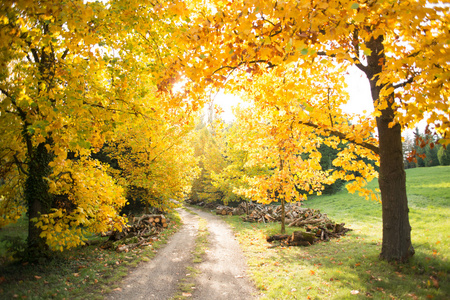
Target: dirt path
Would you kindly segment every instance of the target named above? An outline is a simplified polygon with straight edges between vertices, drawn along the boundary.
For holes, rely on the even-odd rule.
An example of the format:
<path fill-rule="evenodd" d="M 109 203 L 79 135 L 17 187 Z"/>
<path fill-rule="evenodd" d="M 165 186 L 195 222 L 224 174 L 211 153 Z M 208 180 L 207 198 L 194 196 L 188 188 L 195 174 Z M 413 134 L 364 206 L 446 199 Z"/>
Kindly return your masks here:
<path fill-rule="evenodd" d="M 237 241 L 235 239 L 234 234 L 227 224 L 218 217 L 209 213 L 206 213 L 199 210 L 194 210 L 198 215 L 207 220 L 209 234 L 209 248 L 202 262 L 198 267 L 201 272 L 197 278 L 197 283 L 193 298 L 198 299 L 255 299 L 256 289 L 247 277 L 246 270 L 246 261 Z"/>
<path fill-rule="evenodd" d="M 167 245 L 161 249 L 152 261 L 142 264 L 129 275 L 121 285 L 121 291 L 115 291 L 108 295 L 106 299 L 124 299 L 128 300 L 141 299 L 170 299 L 177 293 L 179 281 L 186 277 L 188 265 L 201 271 L 195 279 L 195 288 L 188 299 L 255 299 L 256 290 L 246 276 L 246 263 L 242 253 L 231 229 L 220 218 L 204 212 L 190 208 L 198 215 L 191 214 L 182 209 L 178 210 L 184 224 L 178 232 L 171 237 Z M 192 251 L 195 245 L 195 239 L 197 234 L 199 216 L 207 221 L 209 248 L 201 263 L 193 264 L 192 259 Z"/>

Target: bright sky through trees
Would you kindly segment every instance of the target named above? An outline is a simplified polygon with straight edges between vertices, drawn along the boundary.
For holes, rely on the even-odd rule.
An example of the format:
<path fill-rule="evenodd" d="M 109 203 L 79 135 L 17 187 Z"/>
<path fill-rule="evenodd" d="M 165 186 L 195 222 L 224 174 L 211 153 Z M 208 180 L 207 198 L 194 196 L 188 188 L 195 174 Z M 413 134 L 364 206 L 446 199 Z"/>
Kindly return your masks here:
<path fill-rule="evenodd" d="M 346 80 L 348 86 L 347 90 L 350 96 L 350 100 L 343 108 L 344 111 L 348 113 L 359 114 L 369 113 L 373 112 L 373 105 L 370 93 L 370 88 L 369 83 L 365 75 L 355 67 L 350 67 Z M 228 94 L 221 92 L 214 98 L 214 104 L 219 106 L 223 109 L 222 118 L 227 122 L 232 122 L 235 118 L 235 117 L 232 111 L 233 107 L 240 103 L 238 96 Z"/>
<path fill-rule="evenodd" d="M 371 97 L 369 83 L 365 75 L 355 67 L 349 67 L 348 75 L 346 76 L 347 90 L 350 96 L 350 99 L 347 104 L 342 107 L 344 112 L 355 114 L 361 114 L 365 115 L 373 112 L 373 105 Z M 242 102 L 238 96 L 233 95 L 220 92 L 214 99 L 214 104 L 220 107 L 223 111 L 221 115 L 224 121 L 229 123 L 234 121 L 235 117 L 233 113 L 233 107 L 239 104 L 243 105 Z M 427 124 L 426 120 L 423 120 L 416 125 L 420 131 L 423 131 Z M 405 130 L 403 134 L 404 137 L 413 135 L 413 130 Z"/>

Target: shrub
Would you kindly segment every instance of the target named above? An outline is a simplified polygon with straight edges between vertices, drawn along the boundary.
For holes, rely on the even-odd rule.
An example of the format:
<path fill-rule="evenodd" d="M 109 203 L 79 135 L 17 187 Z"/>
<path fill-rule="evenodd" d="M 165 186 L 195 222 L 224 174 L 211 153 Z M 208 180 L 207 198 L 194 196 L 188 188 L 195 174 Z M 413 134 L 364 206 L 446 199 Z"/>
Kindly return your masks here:
<path fill-rule="evenodd" d="M 445 166 L 450 165 L 450 147 L 447 146 L 447 148 L 441 147 L 438 152 L 438 158 L 440 165 L 444 165 Z"/>

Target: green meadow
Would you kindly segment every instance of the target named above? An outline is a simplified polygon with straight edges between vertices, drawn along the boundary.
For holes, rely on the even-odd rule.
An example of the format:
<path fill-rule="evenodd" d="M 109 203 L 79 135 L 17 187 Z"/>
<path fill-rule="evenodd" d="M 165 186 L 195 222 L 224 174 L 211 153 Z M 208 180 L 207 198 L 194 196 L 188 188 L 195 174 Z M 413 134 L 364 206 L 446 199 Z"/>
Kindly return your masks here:
<path fill-rule="evenodd" d="M 343 222 L 352 230 L 344 237 L 306 247 L 279 247 L 269 248 L 270 244 L 265 241 L 265 237 L 279 232 L 280 224 L 264 224 L 244 223 L 236 216 L 225 218 L 233 227 L 248 259 L 249 272 L 262 294 L 262 299 L 450 299 L 450 287 L 449 280 L 450 264 L 449 260 L 450 250 L 450 167 L 437 167 L 413 169 L 407 170 L 407 185 L 412 231 L 412 239 L 415 250 L 415 256 L 406 264 L 391 264 L 379 259 L 382 237 L 381 203 L 372 201 L 368 201 L 356 194 L 350 194 L 345 190 L 333 195 L 315 196 L 304 202 L 304 206 L 319 209 L 337 223 Z M 369 183 L 369 188 L 374 189 L 379 186 L 375 180 Z M 300 228 L 287 228 L 289 233 Z"/>

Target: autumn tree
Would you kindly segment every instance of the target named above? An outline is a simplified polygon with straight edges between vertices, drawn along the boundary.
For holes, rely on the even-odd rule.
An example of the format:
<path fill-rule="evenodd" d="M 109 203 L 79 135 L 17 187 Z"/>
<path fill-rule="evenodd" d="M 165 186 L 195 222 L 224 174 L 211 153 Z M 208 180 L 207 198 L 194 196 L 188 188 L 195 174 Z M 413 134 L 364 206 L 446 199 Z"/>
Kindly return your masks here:
<path fill-rule="evenodd" d="M 148 209 L 150 207 L 165 211 L 173 207 L 172 199 L 180 201 L 189 193 L 191 180 L 197 176 L 197 161 L 194 157 L 192 142 L 192 132 L 194 120 L 191 114 L 179 114 L 180 118 L 172 118 L 177 112 L 164 109 L 162 105 L 158 105 L 158 99 L 147 99 L 148 107 L 142 109 L 147 111 L 144 115 L 130 116 L 128 122 L 118 125 L 114 137 L 104 149 L 111 159 L 117 161 L 117 170 L 112 172 L 113 176 L 117 179 L 121 186 L 125 187 L 130 201 L 141 203 Z M 161 117 L 170 114 L 167 118 Z"/>
<path fill-rule="evenodd" d="M 221 150 L 225 163 L 224 167 L 218 171 L 212 171 L 211 176 L 212 184 L 223 193 L 223 198 L 222 200 L 224 203 L 235 202 L 251 201 L 251 198 L 246 197 L 237 191 L 248 188 L 245 178 L 250 174 L 259 172 L 254 168 L 247 166 L 248 155 L 248 151 L 244 150 L 238 146 L 242 140 L 246 137 L 241 135 L 246 133 L 239 130 L 239 126 L 237 122 L 235 122 L 224 129 L 222 133 L 222 137 L 225 141 L 223 147 Z"/>
<path fill-rule="evenodd" d="M 170 36 L 177 17 L 177 2 L 159 4 L 121 0 L 108 2 L 72 1 L 50 1 L 3 1 L 0 5 L 0 65 L 0 119 L 2 131 L 0 146 L 1 175 L 3 183 L 0 187 L 1 205 L 1 225 L 16 220 L 25 209 L 29 218 L 28 244 L 31 255 L 37 255 L 46 249 L 61 250 L 82 244 L 86 234 L 103 232 L 114 228 L 121 230 L 127 220 L 117 214 L 125 204 L 125 190 L 110 173 L 110 168 L 94 159 L 91 154 L 100 150 L 105 142 L 126 141 L 133 152 L 125 159 L 134 162 L 147 152 L 151 153 L 144 162 L 154 176 L 141 184 L 147 188 L 150 184 L 157 197 L 168 197 L 178 193 L 186 178 L 186 168 L 178 168 L 186 163 L 187 156 L 180 156 L 175 152 L 184 150 L 181 141 L 190 121 L 190 103 L 171 97 L 170 93 L 163 96 L 158 84 L 166 57 L 175 53 L 178 48 Z M 171 172 L 176 176 L 182 174 L 175 180 L 162 183 L 151 180 L 159 175 L 167 179 Z M 132 184 L 142 179 L 134 172 L 125 175 Z M 124 170 L 136 167 L 121 161 Z M 129 130 L 129 136 L 119 130 Z"/>
<path fill-rule="evenodd" d="M 212 175 L 214 173 L 219 173 L 225 167 L 226 163 L 222 154 L 223 148 L 223 141 L 216 133 L 211 126 L 210 121 L 203 116 L 203 120 L 198 124 L 194 133 L 194 137 L 192 141 L 194 150 L 194 154 L 198 161 L 199 172 L 199 176 L 193 179 L 192 189 L 189 197 L 192 202 L 219 202 L 224 201 L 225 191 L 213 184 Z"/>
<path fill-rule="evenodd" d="M 352 193 L 359 189 L 360 194 L 376 198 L 374 194 L 363 188 L 367 179 L 373 179 L 376 173 L 372 165 L 348 160 L 356 152 L 373 158 L 369 151 L 357 148 L 357 145 L 342 145 L 339 140 L 329 132 L 310 126 L 304 126 L 304 122 L 318 119 L 323 115 L 327 116 L 326 120 L 330 127 L 343 129 L 351 126 L 345 119 L 334 116 L 332 112 L 339 110 L 341 98 L 340 91 L 343 87 L 329 77 L 320 82 L 314 76 L 303 69 L 290 69 L 277 74 L 269 73 L 252 80 L 252 85 L 245 88 L 241 96 L 251 102 L 249 107 L 242 110 L 237 119 L 240 140 L 234 142 L 248 153 L 246 167 L 257 166 L 266 172 L 245 175 L 249 187 L 238 191 L 253 200 L 264 203 L 280 200 L 282 209 L 282 220 L 281 229 L 284 233 L 284 204 L 288 202 L 301 201 L 307 198 L 307 194 L 321 194 L 324 188 L 338 180 L 356 180 L 347 186 Z M 334 168 L 322 168 L 321 162 L 322 156 L 320 148 L 323 144 L 339 151 L 331 163 Z M 312 109 L 315 103 L 326 103 L 321 111 Z M 308 79 L 297 83 L 297 77 L 308 77 Z M 371 136 L 367 135 L 364 140 L 371 141 Z"/>
<path fill-rule="evenodd" d="M 37 252 L 44 250 L 44 241 L 55 250 L 80 244 L 85 231 L 103 232 L 115 224 L 120 228 L 124 221 L 114 212 L 126 202 L 121 189 L 104 171 L 103 166 L 89 158 L 91 148 L 99 148 L 108 133 L 107 122 L 115 115 L 114 110 L 122 110 L 122 105 L 98 91 L 104 90 L 104 61 L 99 50 L 93 47 L 101 42 L 105 28 L 102 23 L 107 14 L 102 4 L 73 1 L 66 5 L 58 1 L 44 1 L 31 5 L 26 1 L 3 1 L 1 8 L 2 61 L 1 87 L 1 121 L 8 134 L 2 136 L 3 159 L 7 164 L 13 162 L 18 171 L 4 175 L 11 184 L 1 187 L 10 190 L 13 184 L 19 187 L 22 183 L 29 220 L 28 247 Z M 15 197 L 6 190 L 1 193 L 7 203 Z M 72 152 L 77 159 L 70 159 L 67 154 Z M 63 199 L 64 205 L 57 201 Z M 99 192 L 93 196 L 92 191 Z"/>
<path fill-rule="evenodd" d="M 211 1 L 206 5 L 191 6 L 190 18 L 186 22 L 184 44 L 189 50 L 173 64 L 175 72 L 182 70 L 189 83 L 188 88 L 193 95 L 199 95 L 206 89 L 208 93 L 222 87 L 226 84 L 232 89 L 238 81 L 245 81 L 265 73 L 278 72 L 277 69 L 307 68 L 313 73 L 320 64 L 330 65 L 330 71 L 343 75 L 350 66 L 366 75 L 370 85 L 375 112 L 367 119 L 374 121 L 358 123 L 359 130 L 340 130 L 327 123 L 327 116 L 311 121 L 305 120 L 303 125 L 327 131 L 331 134 L 368 149 L 378 156 L 380 161 L 379 184 L 381 192 L 383 217 L 383 239 L 381 257 L 389 261 L 407 261 L 414 253 L 411 239 L 402 151 L 401 129 L 412 127 L 427 114 L 429 124 L 433 124 L 442 138 L 439 143 L 448 144 L 450 139 L 449 103 L 448 99 L 449 67 L 448 27 L 449 17 L 448 8 L 436 1 L 324 1 L 320 0 L 303 2 L 289 1 Z M 364 142 L 365 133 L 376 130 L 378 142 Z M 322 109 L 323 102 L 312 106 L 313 111 Z M 340 111 L 332 115 L 345 117 Z M 299 83 L 306 78 L 298 77 Z M 331 66 L 331 62 L 340 64 Z"/>

